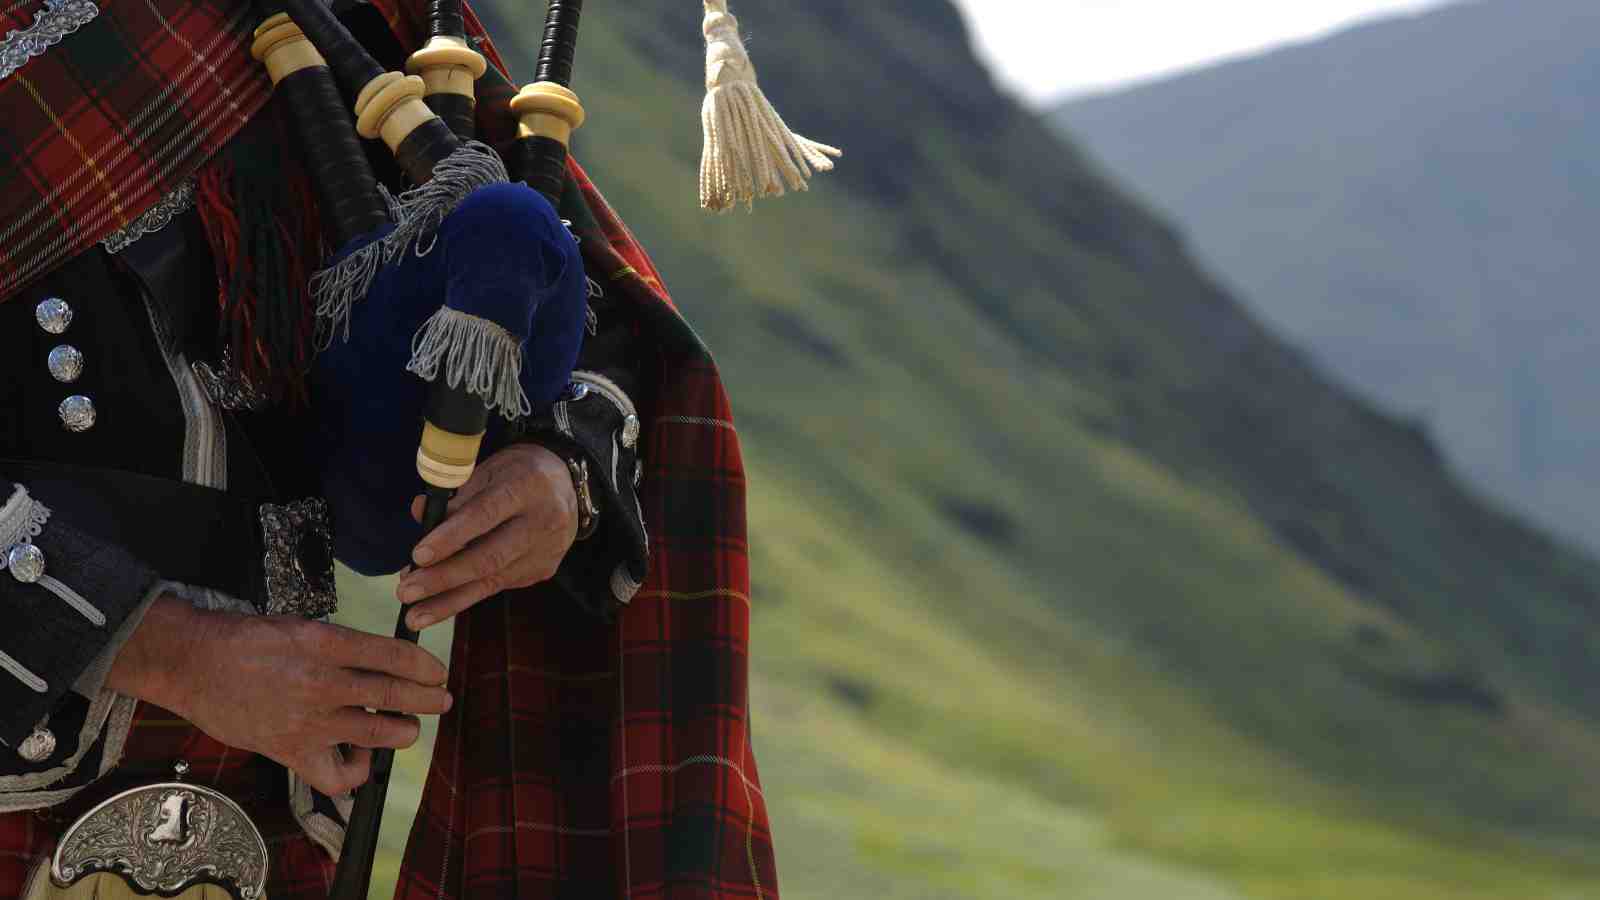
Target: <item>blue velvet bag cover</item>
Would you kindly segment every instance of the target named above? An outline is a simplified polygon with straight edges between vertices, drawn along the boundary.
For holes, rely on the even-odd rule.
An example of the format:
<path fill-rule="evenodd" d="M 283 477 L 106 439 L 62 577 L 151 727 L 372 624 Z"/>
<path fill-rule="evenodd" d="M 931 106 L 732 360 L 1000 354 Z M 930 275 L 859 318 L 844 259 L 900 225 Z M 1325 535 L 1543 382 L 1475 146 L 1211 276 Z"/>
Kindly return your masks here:
<path fill-rule="evenodd" d="M 318 423 L 316 452 L 323 455 L 324 488 L 334 520 L 336 557 L 357 572 L 368 576 L 394 573 L 409 563 L 410 553 L 423 534 L 408 511 L 421 486 L 415 467 L 428 381 L 411 370 L 457 382 L 463 377 L 503 415 L 492 417 L 486 448 L 503 441 L 508 418 L 553 404 L 567 387 L 581 347 L 586 321 L 587 281 L 576 240 L 544 197 L 523 184 L 496 183 L 474 189 L 440 224 L 437 231 L 378 272 L 365 298 L 351 306 L 348 335 L 338 335 L 319 356 L 313 380 Z M 513 384 L 498 387 L 483 376 L 483 356 L 506 353 L 505 333 L 510 335 L 522 359 Z M 384 238 L 388 229 L 355 241 L 340 258 Z M 464 363 L 451 353 L 477 355 Z M 418 361 L 431 356 L 431 364 L 419 369 Z"/>

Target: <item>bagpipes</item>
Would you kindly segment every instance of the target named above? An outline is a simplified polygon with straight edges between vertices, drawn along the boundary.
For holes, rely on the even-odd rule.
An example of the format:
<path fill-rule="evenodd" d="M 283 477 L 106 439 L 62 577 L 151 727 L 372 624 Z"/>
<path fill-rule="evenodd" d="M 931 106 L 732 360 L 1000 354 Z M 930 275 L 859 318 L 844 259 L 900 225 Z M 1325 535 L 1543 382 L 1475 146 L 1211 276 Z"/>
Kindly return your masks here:
<path fill-rule="evenodd" d="M 466 39 L 460 0 L 434 0 L 430 9 L 430 40 L 407 61 L 411 75 L 384 71 L 320 0 L 287 0 L 258 28 L 252 51 L 284 94 L 302 140 L 336 256 L 312 281 L 320 350 L 313 379 L 318 443 L 340 559 L 362 574 L 386 574 L 403 568 L 419 538 L 443 521 L 452 492 L 470 480 L 493 412 L 512 420 L 553 402 L 571 379 L 586 321 L 587 282 L 575 240 L 557 216 L 570 134 L 583 121 L 582 107 L 564 83 L 552 80 L 518 96 L 526 124 L 523 178 L 540 186 L 543 194 L 511 179 L 496 151 L 471 141 L 474 117 L 473 83 L 488 66 Z M 370 780 L 356 793 L 332 897 L 366 897 L 394 751 L 374 751 Z M 540 72 L 571 74 L 581 2 L 559 0 L 551 6 Z M 357 137 L 383 140 L 414 187 L 395 198 L 381 189 Z M 380 449 L 415 442 L 418 413 L 424 420 L 414 466 L 426 487 L 426 508 L 420 529 L 401 517 L 412 460 Z M 395 636 L 415 641 L 401 611 Z M 356 121 L 352 132 L 344 103 L 352 95 Z"/>
<path fill-rule="evenodd" d="M 585 333 L 588 287 L 578 244 L 556 212 L 566 187 L 570 136 L 585 122 L 584 108 L 570 88 L 583 0 L 550 0 L 535 79 L 510 101 L 520 129 L 504 156 L 473 140 L 474 82 L 488 72 L 485 60 L 467 39 L 461 0 L 429 0 L 429 36 L 402 73 L 383 70 L 321 0 L 261 0 L 263 17 L 252 48 L 285 100 L 302 142 L 333 256 L 311 281 L 320 351 L 312 378 L 317 446 L 341 560 L 361 574 L 389 574 L 405 566 L 416 543 L 444 519 L 451 493 L 470 479 L 492 422 L 516 420 L 553 403 L 567 386 Z M 760 92 L 726 0 L 704 0 L 708 94 L 702 113 L 706 142 L 701 175 L 701 205 L 719 211 L 805 186 L 813 170 L 827 171 L 840 151 L 793 135 Z M 370 781 L 357 792 L 331 897 L 356 900 L 367 895 L 394 752 L 375 750 Z M 382 140 L 413 187 L 394 197 L 380 186 L 359 139 Z M 425 486 L 425 513 L 420 528 L 401 515 L 411 494 L 411 455 L 388 451 L 415 442 L 419 413 L 424 422 L 413 465 Z M 415 641 L 401 614 L 395 636 Z"/>

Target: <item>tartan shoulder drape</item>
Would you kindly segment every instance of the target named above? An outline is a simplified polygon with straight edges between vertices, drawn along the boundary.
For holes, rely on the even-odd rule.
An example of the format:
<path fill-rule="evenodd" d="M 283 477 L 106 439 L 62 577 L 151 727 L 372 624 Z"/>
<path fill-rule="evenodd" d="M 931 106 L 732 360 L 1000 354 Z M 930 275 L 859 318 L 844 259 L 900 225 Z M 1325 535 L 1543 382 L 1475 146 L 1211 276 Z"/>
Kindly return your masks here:
<path fill-rule="evenodd" d="M 457 896 L 688 898 L 778 897 L 772 836 L 750 739 L 748 685 L 750 607 L 743 464 L 729 401 L 711 356 L 674 309 L 653 263 L 575 161 L 569 169 L 586 209 L 575 215 L 590 272 L 612 296 L 626 299 L 652 338 L 655 408 L 646 412 L 645 477 L 639 497 L 652 542 L 649 578 L 630 606 L 610 625 L 576 614 L 558 598 L 537 590 L 501 597 L 459 622 L 454 651 L 472 662 L 453 667 L 453 683 L 469 699 L 442 724 L 432 768 L 402 870 L 400 900 L 429 898 Z M 515 134 L 504 98 L 490 89 L 480 94 L 479 132 L 491 141 Z M 397 35 L 415 43 L 422 7 L 381 2 Z M 484 52 L 504 70 L 491 43 Z M 469 12 L 469 31 L 484 34 Z"/>
<path fill-rule="evenodd" d="M 76 0 L 94 17 L 0 81 L 0 155 L 10 163 L 0 171 L 0 301 L 127 224 L 179 186 L 259 112 L 271 96 L 271 84 L 247 50 L 255 22 L 248 3 L 202 0 L 102 1 L 96 13 L 86 0 Z M 0 20 L 0 34 L 32 25 L 46 12 L 41 2 L 8 3 Z"/>

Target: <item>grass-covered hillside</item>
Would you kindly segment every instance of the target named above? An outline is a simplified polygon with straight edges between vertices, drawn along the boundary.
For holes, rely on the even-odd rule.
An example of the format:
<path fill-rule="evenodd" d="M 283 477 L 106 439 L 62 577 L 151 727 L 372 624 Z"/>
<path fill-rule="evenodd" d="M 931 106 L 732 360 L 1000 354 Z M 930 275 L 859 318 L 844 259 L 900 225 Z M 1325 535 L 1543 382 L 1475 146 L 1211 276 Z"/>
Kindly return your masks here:
<path fill-rule="evenodd" d="M 943 0 L 739 2 L 768 90 L 793 125 L 849 154 L 812 193 L 730 217 L 708 218 L 695 208 L 700 80 L 697 8 L 678 0 L 590 4 L 577 86 L 592 112 L 579 155 L 660 263 L 678 301 L 716 352 L 730 380 L 749 464 L 755 576 L 755 730 L 787 898 L 1557 898 L 1599 892 L 1600 705 L 1588 687 L 1600 682 L 1600 568 L 1486 507 L 1450 476 L 1427 439 L 1335 389 L 1199 272 L 1175 234 L 1083 163 L 1081 154 L 996 91 L 971 54 L 959 15 Z M 504 26 L 522 6 L 491 0 L 492 25 L 525 74 L 537 35 Z"/>
<path fill-rule="evenodd" d="M 1310 351 L 1341 379 L 1429 429 L 1463 471 L 1513 505 L 1600 550 L 1600 470 L 1593 451 L 1600 429 L 1592 401 L 1600 387 L 1594 287 L 1600 271 L 1593 244 L 1600 229 L 1600 5 L 1588 0 L 1479 0 L 1363 26 L 1321 40 L 1063 106 L 1055 119 L 1118 177 L 1173 217 L 1192 235 L 1198 255 L 1269 320 Z"/>

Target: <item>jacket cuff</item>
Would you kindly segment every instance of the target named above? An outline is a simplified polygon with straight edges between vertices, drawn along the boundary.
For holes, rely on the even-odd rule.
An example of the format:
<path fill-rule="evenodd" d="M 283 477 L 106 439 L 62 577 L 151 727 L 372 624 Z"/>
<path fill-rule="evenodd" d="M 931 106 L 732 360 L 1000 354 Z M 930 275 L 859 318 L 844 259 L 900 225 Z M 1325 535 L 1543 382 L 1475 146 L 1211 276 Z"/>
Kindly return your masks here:
<path fill-rule="evenodd" d="M 0 814 L 52 806 L 67 800 L 108 773 L 119 762 L 131 729 L 137 700 L 103 689 L 104 672 L 97 677 L 101 688 L 87 695 L 82 691 L 87 674 L 53 706 L 43 724 L 54 741 L 54 749 L 45 758 L 25 758 L 14 750 L 0 752 Z M 134 614 L 129 616 L 118 630 L 120 639 L 131 633 L 153 602 L 173 585 L 158 583 L 141 599 Z"/>
<path fill-rule="evenodd" d="M 253 604 L 206 588 L 161 581 L 149 590 L 134 612 L 124 622 L 113 641 L 77 680 L 74 686 L 51 711 L 47 726 L 58 742 L 55 752 L 42 761 L 30 762 L 11 752 L 0 752 L 0 814 L 53 806 L 65 801 L 110 772 L 120 761 L 131 730 L 137 700 L 104 688 L 104 679 L 115 653 L 138 626 L 140 620 L 158 597 L 169 594 L 202 610 L 231 612 L 246 615 L 259 615 Z"/>
<path fill-rule="evenodd" d="M 108 641 L 75 679 L 72 688 L 77 694 L 91 700 L 99 696 L 121 651 L 142 623 L 146 614 L 157 599 L 171 588 L 171 584 L 158 584 L 156 588 L 147 593 L 143 599 L 129 614 Z"/>
<path fill-rule="evenodd" d="M 0 508 L 0 550 L 8 564 L 0 573 L 0 608 L 6 609 L 9 625 L 0 635 L 0 741 L 13 752 L 40 721 L 61 703 L 74 684 L 137 610 L 141 609 L 160 580 L 155 572 L 123 549 L 91 537 L 63 522 L 50 520 L 48 508 L 31 498 L 23 486 L 4 484 L 0 490 L 8 498 Z"/>
<path fill-rule="evenodd" d="M 575 370 L 568 393 L 548 410 L 524 423 L 523 439 L 545 446 L 558 453 L 578 456 L 588 462 L 591 491 L 600 510 L 597 530 L 588 538 L 573 545 L 553 580 L 589 611 L 608 617 L 632 600 L 648 573 L 649 541 L 636 491 L 643 477 L 641 457 L 642 423 L 633 401 L 620 384 L 624 374 Z"/>

